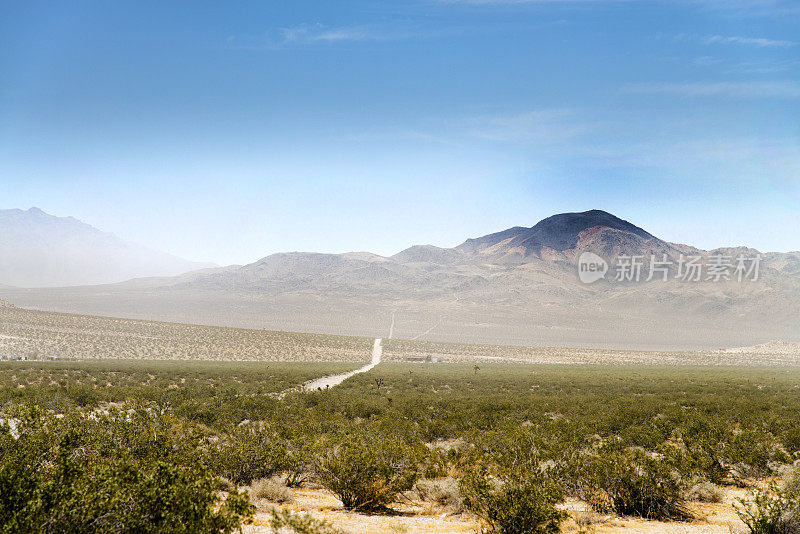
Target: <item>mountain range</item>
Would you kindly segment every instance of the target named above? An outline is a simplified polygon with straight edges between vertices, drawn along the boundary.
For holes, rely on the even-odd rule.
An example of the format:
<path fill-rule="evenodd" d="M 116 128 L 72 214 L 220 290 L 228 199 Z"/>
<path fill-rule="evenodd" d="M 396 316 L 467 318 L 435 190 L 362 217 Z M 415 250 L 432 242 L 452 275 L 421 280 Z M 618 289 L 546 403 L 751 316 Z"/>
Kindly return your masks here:
<path fill-rule="evenodd" d="M 469 240 L 452 249 L 418 244 L 388 258 L 366 252 L 328 254 L 294 252 L 269 255 L 251 264 L 205 269 L 168 277 L 139 279 L 99 286 L 30 289 L 2 288 L 0 296 L 19 306 L 81 313 L 233 326 L 386 337 L 390 331 L 399 338 L 487 343 L 651 349 L 696 349 L 751 345 L 771 340 L 800 341 L 800 253 L 763 253 L 744 247 L 704 250 L 663 240 L 637 226 L 601 210 L 550 216 L 531 227 L 516 227 Z M 727 278 L 690 280 L 680 275 L 685 259 L 698 256 L 708 263 L 715 255 L 731 262 Z M 588 251 L 608 261 L 608 276 L 590 285 L 579 281 L 577 265 Z M 614 280 L 615 261 L 636 256 L 643 262 L 641 280 Z M 734 271 L 737 258 L 760 258 L 757 273 L 739 281 Z M 646 282 L 648 264 L 651 256 L 666 265 L 665 272 Z"/>
<path fill-rule="evenodd" d="M 119 282 L 137 277 L 173 275 L 210 266 L 206 264 L 188 261 L 181 258 L 147 248 L 121 239 L 112 234 L 101 231 L 72 217 L 56 217 L 34 207 L 27 210 L 14 209 L 0 210 L 0 284 L 28 287 L 90 285 Z"/>

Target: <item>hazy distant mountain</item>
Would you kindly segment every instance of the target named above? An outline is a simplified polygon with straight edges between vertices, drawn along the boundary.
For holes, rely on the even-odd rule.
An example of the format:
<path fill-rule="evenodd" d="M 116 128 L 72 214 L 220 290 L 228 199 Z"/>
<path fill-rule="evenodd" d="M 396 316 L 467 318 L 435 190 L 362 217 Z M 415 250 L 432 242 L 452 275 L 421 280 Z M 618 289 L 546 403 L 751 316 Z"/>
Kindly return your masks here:
<path fill-rule="evenodd" d="M 122 240 L 112 234 L 103 232 L 72 217 L 58 217 L 50 215 L 37 208 L 31 208 L 25 211 L 17 209 L 0 210 L 0 284 L 25 287 L 47 287 L 114 283 L 137 277 L 173 275 L 207 266 L 208 265 L 189 261 Z"/>
<path fill-rule="evenodd" d="M 379 336 L 387 336 L 393 315 L 395 337 L 512 344 L 639 348 L 711 348 L 752 345 L 775 339 L 800 342 L 800 253 L 764 253 L 758 281 L 688 281 L 675 277 L 680 256 L 723 254 L 732 257 L 758 254 L 754 249 L 734 248 L 706 251 L 662 240 L 642 229 L 603 210 L 554 215 L 529 228 L 517 227 L 466 241 L 453 249 L 418 244 L 388 258 L 368 253 L 324 254 L 296 252 L 270 255 L 254 263 L 186 273 L 181 276 L 131 281 L 111 286 L 20 291 L 0 289 L 0 295 L 18 305 L 65 311 L 234 326 Z M 593 252 L 609 260 L 620 255 L 639 255 L 672 261 L 667 280 L 645 281 L 645 264 L 641 283 L 616 282 L 607 278 L 590 285 L 579 282 L 576 265 L 582 252 Z"/>
<path fill-rule="evenodd" d="M 556 215 L 546 218 L 530 228 L 517 227 L 475 239 L 469 239 L 456 249 L 469 254 L 478 254 L 500 260 L 522 263 L 531 257 L 541 257 L 576 249 L 581 249 L 584 241 L 601 231 L 605 232 L 604 241 L 608 241 L 611 234 L 638 241 L 658 241 L 655 237 L 642 229 L 609 213 L 599 210 L 593 210 L 581 213 L 569 213 Z"/>

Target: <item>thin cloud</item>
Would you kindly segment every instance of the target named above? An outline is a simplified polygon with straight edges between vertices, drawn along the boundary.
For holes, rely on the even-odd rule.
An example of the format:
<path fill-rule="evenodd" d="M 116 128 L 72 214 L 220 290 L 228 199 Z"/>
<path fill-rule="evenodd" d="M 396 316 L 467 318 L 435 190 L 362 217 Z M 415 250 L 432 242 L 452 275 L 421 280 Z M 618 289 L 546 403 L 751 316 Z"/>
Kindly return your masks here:
<path fill-rule="evenodd" d="M 380 31 L 375 26 L 346 26 L 329 28 L 317 23 L 316 25 L 303 25 L 286 28 L 279 28 L 279 32 L 286 43 L 303 43 L 353 41 L 368 41 L 387 40 L 393 37 L 386 32 Z"/>
<path fill-rule="evenodd" d="M 703 39 L 704 44 L 729 44 L 750 45 L 760 47 L 788 47 L 797 45 L 797 42 L 785 40 L 777 40 L 765 38 L 757 38 L 734 36 L 728 36 L 714 35 Z"/>
<path fill-rule="evenodd" d="M 287 48 L 294 46 L 309 46 L 353 42 L 383 42 L 399 40 L 424 39 L 454 34 L 460 31 L 456 28 L 444 29 L 432 29 L 404 26 L 354 25 L 333 27 L 320 24 L 304 24 L 295 26 L 274 28 L 262 36 L 231 36 L 226 40 L 228 48 L 236 49 L 269 50 Z"/>
<path fill-rule="evenodd" d="M 767 81 L 763 82 L 704 82 L 682 83 L 645 83 L 629 84 L 620 88 L 620 93 L 627 94 L 656 94 L 692 97 L 705 97 L 720 96 L 736 98 L 800 98 L 800 83 L 792 81 Z"/>
<path fill-rule="evenodd" d="M 727 36 L 719 35 L 703 36 L 692 34 L 681 33 L 672 37 L 673 42 L 695 42 L 706 45 L 734 45 L 753 46 L 761 48 L 782 48 L 796 46 L 798 43 L 794 41 L 773 39 L 760 37 Z"/>
<path fill-rule="evenodd" d="M 743 173 L 747 176 L 758 177 L 768 175 L 780 177 L 782 181 L 797 183 L 793 173 L 800 163 L 800 138 L 723 138 L 705 139 L 700 138 L 671 142 L 647 142 L 591 152 L 589 160 L 594 166 L 611 168 L 642 167 L 681 168 L 685 166 L 696 166 L 727 167 L 731 166 L 753 170 L 760 168 L 762 172 Z"/>
<path fill-rule="evenodd" d="M 787 60 L 771 60 L 744 62 L 736 63 L 728 72 L 736 72 L 760 74 L 769 74 L 779 72 L 784 72 L 796 69 L 800 66 L 800 60 L 793 59 Z"/>

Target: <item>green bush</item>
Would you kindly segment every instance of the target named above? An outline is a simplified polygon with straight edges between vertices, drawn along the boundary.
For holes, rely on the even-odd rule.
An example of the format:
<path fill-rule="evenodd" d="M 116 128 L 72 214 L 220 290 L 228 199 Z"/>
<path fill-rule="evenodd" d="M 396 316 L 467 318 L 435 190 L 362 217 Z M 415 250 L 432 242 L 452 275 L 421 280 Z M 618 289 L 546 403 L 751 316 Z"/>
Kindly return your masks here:
<path fill-rule="evenodd" d="M 788 458 L 779 448 L 777 439 L 771 434 L 760 429 L 754 425 L 741 428 L 737 425 L 698 415 L 691 415 L 681 427 L 679 433 L 684 445 L 690 468 L 698 475 L 715 484 L 719 484 L 727 480 L 744 487 L 748 478 L 762 478 L 770 474 L 770 461 L 774 459 L 787 462 Z"/>
<path fill-rule="evenodd" d="M 793 454 L 800 453 L 800 426 L 796 426 L 788 429 L 785 433 L 783 439 L 783 444 L 787 451 Z"/>
<path fill-rule="evenodd" d="M 725 458 L 726 429 L 723 423 L 698 416 L 692 416 L 680 428 L 679 433 L 685 447 L 691 468 L 704 478 L 715 484 L 720 484 L 728 474 Z"/>
<path fill-rule="evenodd" d="M 214 473 L 229 480 L 237 485 L 249 485 L 253 480 L 268 478 L 277 473 L 285 459 L 285 450 L 276 437 L 270 430 L 261 428 L 253 424 L 246 424 L 235 428 L 229 433 L 223 435 L 218 443 L 208 451 L 211 457 L 208 462 L 212 467 Z"/>
<path fill-rule="evenodd" d="M 620 515 L 633 515 L 651 519 L 675 519 L 682 520 L 690 517 L 685 501 L 686 484 L 672 466 L 668 458 L 663 457 L 637 449 L 618 449 L 612 446 L 606 446 L 599 449 L 596 454 L 585 457 L 581 476 L 587 489 L 585 497 L 598 512 L 607 512 L 606 508 Z"/>
<path fill-rule="evenodd" d="M 379 431 L 356 428 L 347 435 L 333 435 L 324 441 L 315 461 L 315 473 L 321 484 L 338 496 L 345 508 L 368 512 L 379 511 L 394 501 L 399 493 L 411 490 L 419 476 L 422 453 L 420 447 L 408 443 L 400 436 L 388 436 Z"/>
<path fill-rule="evenodd" d="M 726 452 L 727 461 L 732 465 L 729 475 L 737 485 L 744 485 L 745 479 L 750 478 L 762 478 L 768 476 L 771 472 L 769 465 L 776 449 L 776 445 L 772 436 L 760 431 L 748 429 L 744 429 L 730 436 Z"/>
<path fill-rule="evenodd" d="M 774 484 L 763 490 L 755 491 L 752 500 L 740 500 L 737 510 L 738 515 L 748 528 L 751 534 L 797 534 L 800 530 L 800 492 L 789 490 L 779 490 Z"/>
<path fill-rule="evenodd" d="M 560 524 L 566 517 L 565 512 L 558 510 L 555 505 L 563 500 L 563 490 L 553 481 L 544 476 L 541 472 L 521 473 L 517 476 L 507 477 L 501 479 L 491 477 L 484 473 L 470 472 L 461 481 L 461 490 L 464 495 L 464 505 L 488 525 L 489 532 L 499 534 L 549 534 L 559 532 Z"/>
<path fill-rule="evenodd" d="M 34 414 L 23 415 L 18 425 L 19 434 L 17 438 L 4 426 L 0 426 L 0 532 L 63 533 L 148 532 L 171 533 L 231 533 L 251 516 L 247 495 L 233 491 L 221 503 L 215 490 L 216 482 L 206 471 L 185 455 L 164 428 L 163 420 L 146 413 L 98 415 L 91 419 L 74 414 L 60 419 Z M 119 435 L 126 423 L 141 431 L 132 442 L 134 435 L 126 431 Z"/>
<path fill-rule="evenodd" d="M 299 488 L 310 478 L 314 454 L 314 444 L 317 438 L 307 424 L 299 424 L 295 426 L 281 429 L 281 440 L 282 452 L 277 465 L 278 469 L 284 476 L 284 483 L 291 488 Z"/>

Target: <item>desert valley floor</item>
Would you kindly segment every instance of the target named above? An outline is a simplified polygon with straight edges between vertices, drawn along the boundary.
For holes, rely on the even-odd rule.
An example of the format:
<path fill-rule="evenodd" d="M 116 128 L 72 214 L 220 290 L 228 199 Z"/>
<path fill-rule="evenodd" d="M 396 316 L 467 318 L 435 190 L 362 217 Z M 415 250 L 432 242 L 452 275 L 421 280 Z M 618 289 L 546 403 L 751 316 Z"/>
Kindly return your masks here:
<path fill-rule="evenodd" d="M 774 342 L 758 346 L 702 351 L 637 351 L 478 345 L 239 329 L 45 312 L 0 306 L 0 356 L 0 386 L 1 421 L 19 423 L 26 407 L 38 406 L 43 417 L 86 416 L 113 424 L 116 414 L 142 411 L 143 425 L 163 425 L 176 451 L 193 450 L 192 460 L 224 482 L 220 495 L 247 489 L 254 513 L 243 532 L 272 533 L 276 525 L 273 510 L 310 523 L 308 532 L 388 533 L 476 533 L 484 524 L 465 503 L 461 482 L 479 464 L 502 481 L 507 468 L 540 470 L 563 486 L 560 527 L 563 532 L 629 533 L 709 533 L 748 532 L 739 514 L 758 491 L 774 485 L 798 484 L 800 409 L 800 351 L 797 344 Z M 342 491 L 325 474 L 340 453 L 361 439 L 368 449 L 351 453 L 384 462 L 384 449 L 417 465 L 413 475 L 384 506 L 370 511 L 343 508 Z M 598 492 L 610 499 L 618 489 L 610 477 L 639 477 L 644 472 L 675 491 L 666 500 L 675 510 L 649 518 L 596 501 Z M 302 386 L 322 377 L 357 370 L 377 355 L 376 366 L 321 391 L 305 391 Z M 608 473 L 615 464 L 631 467 L 632 471 Z M 534 465 L 523 457 L 535 451 Z"/>

